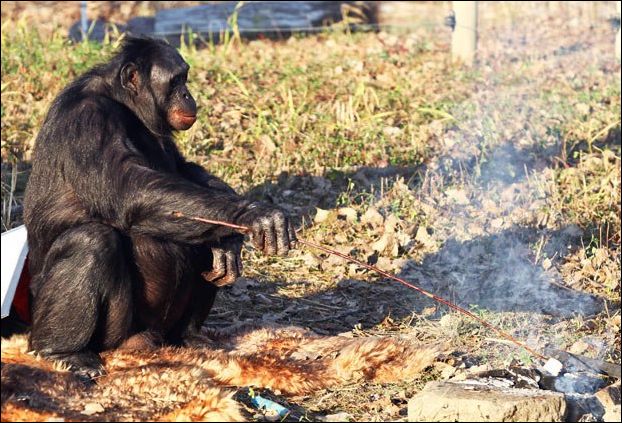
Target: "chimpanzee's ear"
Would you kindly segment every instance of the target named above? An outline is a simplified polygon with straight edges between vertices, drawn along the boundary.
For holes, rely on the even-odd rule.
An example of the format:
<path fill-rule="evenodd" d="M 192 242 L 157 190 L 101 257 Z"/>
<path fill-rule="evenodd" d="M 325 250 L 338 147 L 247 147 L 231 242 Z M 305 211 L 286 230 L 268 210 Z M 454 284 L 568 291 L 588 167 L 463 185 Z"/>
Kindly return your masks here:
<path fill-rule="evenodd" d="M 122 67 L 120 75 L 122 87 L 130 91 L 134 94 L 138 93 L 140 78 L 138 67 L 134 63 L 130 62 Z"/>

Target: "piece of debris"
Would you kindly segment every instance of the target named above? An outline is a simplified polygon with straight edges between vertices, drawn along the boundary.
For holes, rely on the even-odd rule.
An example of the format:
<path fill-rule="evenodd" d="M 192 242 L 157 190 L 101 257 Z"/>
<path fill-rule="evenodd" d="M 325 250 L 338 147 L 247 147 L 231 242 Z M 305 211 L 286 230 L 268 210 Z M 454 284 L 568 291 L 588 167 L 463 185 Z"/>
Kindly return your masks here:
<path fill-rule="evenodd" d="M 495 379 L 501 379 L 511 381 L 512 388 L 540 389 L 539 382 L 541 378 L 541 373 L 533 368 L 512 366 L 506 369 L 495 369 L 484 371 L 474 376 L 478 379 L 490 378 Z"/>
<path fill-rule="evenodd" d="M 506 386 L 512 381 L 505 382 L 500 379 L 493 379 L 502 386 L 494 385 L 491 380 L 469 380 L 462 382 L 429 382 L 422 391 L 410 400 L 408 406 L 408 421 L 499 421 L 503 422 L 514 421 L 562 421 L 566 411 L 566 404 L 564 395 L 556 392 L 533 389 L 518 389 Z"/>
<path fill-rule="evenodd" d="M 555 377 L 559 375 L 559 374 L 563 368 L 563 364 L 558 360 L 554 358 L 549 358 L 545 364 L 544 363 L 543 370 L 545 371 L 550 375 Z"/>
<path fill-rule="evenodd" d="M 621 404 L 621 382 L 618 380 L 617 382 L 598 391 L 595 395 L 601 403 L 605 408 L 610 407 Z"/>
<path fill-rule="evenodd" d="M 273 416 L 278 420 L 283 417 L 284 417 L 290 413 L 290 410 L 277 403 L 273 401 L 263 397 L 255 393 L 251 398 L 251 404 L 257 408 L 265 411 L 265 417 L 269 419 Z"/>
<path fill-rule="evenodd" d="M 573 354 L 566 351 L 550 348 L 545 348 L 544 353 L 559 360 L 563 363 L 565 368 L 569 371 L 586 371 L 604 374 L 621 380 L 621 369 L 620 365 L 600 360 L 594 359 L 577 354 Z"/>

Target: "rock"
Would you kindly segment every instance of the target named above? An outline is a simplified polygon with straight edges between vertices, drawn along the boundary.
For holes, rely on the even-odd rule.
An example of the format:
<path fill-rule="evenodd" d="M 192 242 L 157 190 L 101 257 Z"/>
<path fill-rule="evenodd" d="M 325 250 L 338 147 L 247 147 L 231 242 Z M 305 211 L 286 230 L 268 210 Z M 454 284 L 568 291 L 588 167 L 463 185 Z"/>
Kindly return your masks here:
<path fill-rule="evenodd" d="M 422 391 L 410 400 L 408 406 L 408 421 L 499 421 L 503 422 L 516 421 L 562 421 L 566 410 L 566 404 L 563 394 L 555 392 L 533 389 L 516 389 L 489 386 L 480 382 L 470 380 L 463 382 L 429 382 Z"/>
<path fill-rule="evenodd" d="M 577 112 L 583 115 L 586 115 L 590 113 L 590 107 L 588 104 L 584 103 L 577 103 L 575 106 Z"/>
<path fill-rule="evenodd" d="M 605 415 L 611 411 L 615 411 L 617 406 L 618 417 L 617 421 L 620 421 L 619 414 L 620 416 L 621 394 L 621 384 L 619 380 L 617 382 L 600 390 L 601 391 L 596 392 L 595 396 L 599 401 L 602 405 L 605 410 Z"/>
<path fill-rule="evenodd" d="M 566 372 L 555 378 L 554 385 L 554 390 L 559 392 L 575 394 L 594 394 L 596 391 L 605 386 L 605 379 L 599 375 L 589 372 Z M 566 368 L 570 367 L 568 364 Z"/>
<path fill-rule="evenodd" d="M 494 369 L 490 363 L 483 363 L 485 364 L 476 365 L 469 367 L 467 371 L 470 374 L 474 376 L 479 376 L 479 375 L 490 371 Z"/>
<path fill-rule="evenodd" d="M 620 422 L 622 417 L 621 406 L 617 405 L 611 409 L 606 411 L 602 418 L 604 422 Z"/>
<path fill-rule="evenodd" d="M 383 132 L 387 137 L 392 138 L 399 136 L 402 132 L 402 130 L 400 128 L 396 127 L 385 127 L 384 129 L 383 127 Z"/>
<path fill-rule="evenodd" d="M 565 420 L 569 422 L 588 421 L 602 421 L 603 415 L 605 411 L 596 397 L 588 394 L 566 393 L 565 398 L 567 407 Z M 594 420 L 589 420 L 593 418 Z"/>

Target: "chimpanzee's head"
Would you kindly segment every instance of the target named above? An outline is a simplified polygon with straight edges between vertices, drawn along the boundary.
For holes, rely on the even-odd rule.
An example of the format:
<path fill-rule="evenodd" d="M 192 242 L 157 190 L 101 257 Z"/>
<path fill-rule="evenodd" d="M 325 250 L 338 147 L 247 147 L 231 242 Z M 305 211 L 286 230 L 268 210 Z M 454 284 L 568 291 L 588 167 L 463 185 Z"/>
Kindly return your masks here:
<path fill-rule="evenodd" d="M 117 86 L 124 91 L 122 97 L 125 103 L 142 121 L 149 129 L 156 133 L 163 133 L 173 130 L 188 130 L 196 120 L 197 109 L 195 101 L 186 86 L 189 66 L 182 58 L 176 49 L 162 41 L 145 38 L 130 37 L 124 41 L 123 47 L 115 59 L 119 66 Z"/>

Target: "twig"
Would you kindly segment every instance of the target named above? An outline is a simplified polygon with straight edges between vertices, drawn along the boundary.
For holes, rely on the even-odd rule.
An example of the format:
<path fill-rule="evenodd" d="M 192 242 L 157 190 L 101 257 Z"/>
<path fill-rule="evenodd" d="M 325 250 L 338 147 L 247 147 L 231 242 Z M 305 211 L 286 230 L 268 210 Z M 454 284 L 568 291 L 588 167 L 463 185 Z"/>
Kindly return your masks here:
<path fill-rule="evenodd" d="M 377 267 L 370 265 L 350 256 L 307 240 L 298 238 L 297 243 L 317 249 L 329 254 L 337 256 L 345 260 L 356 264 L 402 284 L 428 297 L 472 318 L 511 342 L 527 351 L 532 355 L 542 360 L 547 360 L 547 358 L 516 339 L 507 333 L 467 310 L 438 296 L 427 291 Z M 252 230 L 248 227 L 220 221 L 185 215 L 178 211 L 174 211 L 172 215 L 179 218 L 184 218 L 210 224 L 223 226 L 238 230 L 246 234 Z"/>
<path fill-rule="evenodd" d="M 330 310 L 340 310 L 344 307 L 331 306 L 331 305 L 324 304 L 311 300 L 304 298 L 295 298 L 294 301 L 298 301 L 307 303 L 324 308 Z"/>

